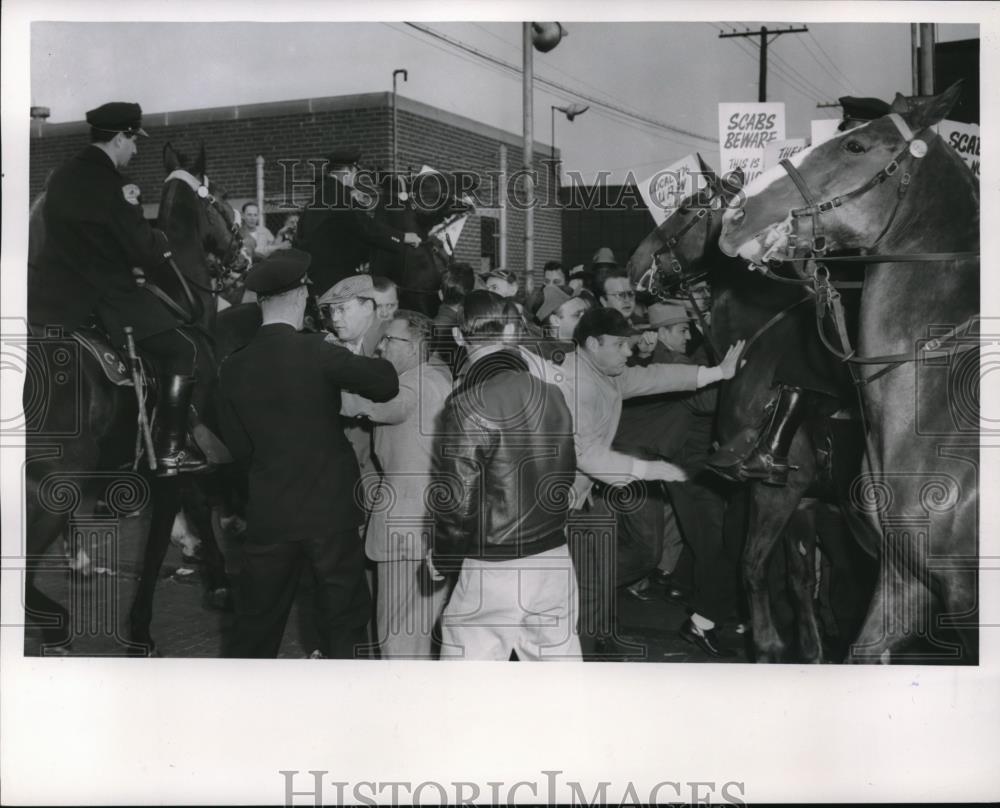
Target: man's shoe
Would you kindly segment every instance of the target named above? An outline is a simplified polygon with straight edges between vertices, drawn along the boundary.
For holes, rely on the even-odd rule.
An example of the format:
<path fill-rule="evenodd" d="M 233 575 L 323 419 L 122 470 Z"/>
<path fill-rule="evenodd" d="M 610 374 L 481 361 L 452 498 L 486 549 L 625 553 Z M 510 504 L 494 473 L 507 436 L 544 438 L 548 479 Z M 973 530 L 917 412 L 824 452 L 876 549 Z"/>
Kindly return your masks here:
<path fill-rule="evenodd" d="M 658 569 L 649 575 L 651 589 L 670 602 L 684 604 L 688 601 L 690 594 L 685 588 L 681 586 L 673 579 L 673 575 Z"/>
<path fill-rule="evenodd" d="M 680 627 L 679 636 L 687 642 L 697 646 L 708 655 L 714 658 L 732 658 L 736 656 L 736 652 L 721 645 L 714 629 L 703 631 L 695 626 L 693 622 L 689 617 Z"/>
<path fill-rule="evenodd" d="M 640 601 L 647 602 L 654 600 L 656 595 L 649 578 L 647 577 L 633 583 L 625 588 L 625 593 Z"/>

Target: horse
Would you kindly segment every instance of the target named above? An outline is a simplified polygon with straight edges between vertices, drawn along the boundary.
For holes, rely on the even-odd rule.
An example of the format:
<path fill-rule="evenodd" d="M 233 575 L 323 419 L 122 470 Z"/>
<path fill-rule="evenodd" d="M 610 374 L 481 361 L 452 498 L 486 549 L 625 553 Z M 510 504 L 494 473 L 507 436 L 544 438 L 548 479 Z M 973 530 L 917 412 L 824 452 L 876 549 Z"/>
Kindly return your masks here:
<path fill-rule="evenodd" d="M 782 350 L 812 322 L 808 296 L 798 286 L 774 284 L 758 274 L 744 272 L 742 261 L 723 255 L 718 248 L 724 206 L 738 193 L 743 177 L 738 174 L 721 180 L 702 162 L 707 188 L 690 196 L 635 249 L 626 266 L 635 286 L 660 298 L 677 297 L 707 276 L 712 290 L 711 325 L 701 321 L 709 346 L 721 357 L 721 350 L 740 339 L 748 340 L 743 356 L 747 364 L 720 388 L 715 430 L 721 443 L 758 426 L 758 416 L 771 394 L 771 381 Z M 799 660 L 819 663 L 827 659 L 813 597 L 815 571 L 812 563 L 816 530 L 789 530 L 789 524 L 807 518 L 799 508 L 805 495 L 821 493 L 826 500 L 842 504 L 848 497 L 843 474 L 839 486 L 834 486 L 829 464 L 818 459 L 827 442 L 830 425 L 823 415 L 809 418 L 792 443 L 790 458 L 792 469 L 786 487 L 776 487 L 755 481 L 733 489 L 727 512 L 727 530 L 737 533 L 736 541 L 746 540 L 741 569 L 750 608 L 755 661 L 763 662 L 787 661 L 790 655 L 774 616 L 768 572 L 780 536 L 785 535 L 790 594 L 797 608 Z M 851 566 L 843 547 L 832 541 L 827 549 L 839 571 Z M 851 634 L 859 627 L 862 615 L 838 615 L 839 634 Z M 852 466 L 852 457 L 837 457 L 837 469 Z"/>
<path fill-rule="evenodd" d="M 978 592 L 979 194 L 977 178 L 932 127 L 946 116 L 961 91 L 957 84 L 937 96 L 906 99 L 898 94 L 888 115 L 820 143 L 758 177 L 725 212 L 719 247 L 759 268 L 776 259 L 793 262 L 798 276 L 822 298 L 826 295 L 826 263 L 859 259 L 825 258 L 826 250 L 861 250 L 866 264 L 856 351 L 840 337 L 831 346 L 849 365 L 860 389 L 867 432 L 862 472 L 854 486 L 854 497 L 879 538 L 880 572 L 864 624 L 851 650 L 851 662 L 923 661 L 974 664 L 978 661 Z"/>
<path fill-rule="evenodd" d="M 182 477 L 151 478 L 125 468 L 138 463 L 137 420 L 139 409 L 136 388 L 111 381 L 105 367 L 118 365 L 117 376 L 124 376 L 125 364 L 107 344 L 92 341 L 97 353 L 92 353 L 72 336 L 59 333 L 28 338 L 28 366 L 23 395 L 26 429 L 25 503 L 27 556 L 25 590 L 26 616 L 41 627 L 44 652 L 67 653 L 71 638 L 69 611 L 37 589 L 35 579 L 47 548 L 71 524 L 88 522 L 75 512 L 85 497 L 101 495 L 116 518 L 137 512 L 152 500 L 151 524 L 144 551 L 141 576 L 129 617 L 129 636 L 120 638 L 116 625 L 108 633 L 130 654 L 154 654 L 157 649 L 150 634 L 153 593 L 175 520 L 183 499 L 203 538 L 212 535 L 201 485 L 211 485 L 213 474 L 202 475 L 197 488 Z M 209 189 L 203 147 L 192 165 L 168 143 L 163 152 L 167 175 L 156 225 L 168 235 L 177 274 L 160 267 L 156 274 L 146 273 L 199 330 L 210 336 L 214 327 L 216 306 L 211 282 L 217 273 L 240 267 L 245 261 L 233 212 L 218 188 Z M 204 542 L 208 591 L 217 592 L 225 587 L 222 559 L 214 542 Z M 195 404 L 203 421 L 211 421 L 205 393 Z M 41 204 L 32 209 L 40 216 Z M 36 244 L 28 252 L 37 254 Z"/>
<path fill-rule="evenodd" d="M 439 292 L 442 272 L 450 265 L 455 245 L 449 242 L 447 228 L 474 210 L 471 203 L 458 197 L 455 176 L 435 171 L 426 171 L 419 173 L 399 174 L 387 173 L 378 178 L 376 218 L 401 231 L 417 233 L 424 241 L 417 247 L 403 246 L 401 255 L 379 252 L 373 261 L 371 271 L 373 275 L 383 275 L 397 284 L 400 308 L 421 312 L 432 318 L 436 315 L 440 304 Z"/>

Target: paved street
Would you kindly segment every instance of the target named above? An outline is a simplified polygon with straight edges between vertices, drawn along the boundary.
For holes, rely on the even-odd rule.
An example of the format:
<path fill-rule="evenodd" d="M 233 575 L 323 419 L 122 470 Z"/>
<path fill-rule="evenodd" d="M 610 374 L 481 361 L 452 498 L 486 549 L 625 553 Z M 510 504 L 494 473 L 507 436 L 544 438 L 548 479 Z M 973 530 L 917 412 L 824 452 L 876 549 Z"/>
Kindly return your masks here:
<path fill-rule="evenodd" d="M 57 569 L 67 563 L 61 543 L 53 547 L 48 560 L 55 568 L 39 574 L 39 587 L 48 595 L 64 605 L 72 604 L 73 640 L 69 654 L 87 656 L 102 656 L 123 654 L 122 639 L 127 637 L 127 614 L 137 586 L 143 538 L 149 521 L 146 512 L 137 518 L 119 520 L 118 541 L 88 542 L 92 570 L 87 577 Z M 162 657 L 212 658 L 220 656 L 221 639 L 232 614 L 207 607 L 197 567 L 185 563 L 180 548 L 171 544 L 156 588 L 152 633 Z M 635 661 L 666 662 L 701 662 L 714 661 L 679 638 L 676 631 L 686 616 L 683 607 L 660 598 L 644 602 L 621 592 L 618 603 L 620 631 L 624 638 L 638 642 L 645 650 L 645 661 L 640 655 Z M 297 612 L 293 609 L 280 654 L 281 658 L 302 658 L 307 652 L 302 643 Z M 735 662 L 745 662 L 744 639 L 727 627 L 720 631 L 721 640 L 739 652 Z M 33 628 L 25 635 L 25 655 L 40 655 L 41 635 Z"/>

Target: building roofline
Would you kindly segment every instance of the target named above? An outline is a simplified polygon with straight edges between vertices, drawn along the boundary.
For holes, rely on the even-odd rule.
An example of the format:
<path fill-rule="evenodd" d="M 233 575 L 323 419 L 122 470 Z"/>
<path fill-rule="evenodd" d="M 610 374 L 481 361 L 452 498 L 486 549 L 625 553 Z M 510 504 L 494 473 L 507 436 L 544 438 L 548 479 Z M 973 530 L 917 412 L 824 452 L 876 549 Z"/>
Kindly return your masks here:
<path fill-rule="evenodd" d="M 373 109 L 392 109 L 392 92 L 379 92 L 216 107 L 143 114 L 143 127 L 151 129 L 173 125 L 241 120 L 344 110 Z M 397 94 L 398 109 L 496 140 L 518 149 L 523 147 L 523 139 L 514 133 Z M 89 127 L 84 120 L 31 126 L 31 138 L 39 138 L 88 133 Z M 534 150 L 547 156 L 551 154 L 551 145 L 535 141 Z"/>

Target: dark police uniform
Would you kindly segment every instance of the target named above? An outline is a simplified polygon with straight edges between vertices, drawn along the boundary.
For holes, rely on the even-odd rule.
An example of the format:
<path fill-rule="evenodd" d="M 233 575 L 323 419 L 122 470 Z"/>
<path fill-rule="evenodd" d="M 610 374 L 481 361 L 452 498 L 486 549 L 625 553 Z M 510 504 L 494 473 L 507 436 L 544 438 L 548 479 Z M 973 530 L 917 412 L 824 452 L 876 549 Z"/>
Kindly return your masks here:
<path fill-rule="evenodd" d="M 159 474 L 166 476 L 207 469 L 205 457 L 188 436 L 188 412 L 195 382 L 199 337 L 180 322 L 149 290 L 137 286 L 132 267 L 152 269 L 164 264 L 169 247 L 166 236 L 146 223 L 139 200 L 140 190 L 120 173 L 109 155 L 101 148 L 92 144 L 54 172 L 48 184 L 43 207 L 45 243 L 29 276 L 28 309 L 31 324 L 60 325 L 66 334 L 90 323 L 95 313 L 116 346 L 125 347 L 125 326 L 131 326 L 136 343 L 156 359 L 161 378 L 154 441 Z M 147 133 L 141 127 L 141 107 L 136 103 L 112 102 L 87 112 L 86 118 L 99 142 L 112 143 L 120 133 L 131 139 Z"/>
<path fill-rule="evenodd" d="M 137 186 L 122 175 L 105 152 L 91 144 L 54 172 L 47 187 L 43 211 L 46 233 L 45 245 L 29 278 L 29 319 L 34 323 L 62 325 L 66 333 L 86 325 L 96 311 L 118 345 L 124 344 L 123 326 L 132 325 L 137 341 L 182 325 L 150 292 L 138 287 L 130 269 L 135 266 L 152 268 L 164 263 L 164 253 L 169 249 L 165 235 L 151 227 L 144 219 Z M 140 108 L 134 104 L 107 104 L 113 108 L 111 115 L 88 113 L 88 119 L 110 127 L 124 125 L 117 107 Z"/>
<path fill-rule="evenodd" d="M 300 216 L 296 246 L 309 253 L 312 259 L 310 272 L 314 291 L 317 296 L 321 295 L 341 279 L 356 273 L 363 264 L 370 264 L 378 259 L 380 251 L 401 254 L 405 247 L 403 232 L 377 221 L 361 198 L 363 194 L 346 187 L 338 179 L 325 175 L 316 184 L 314 201 Z M 328 160 L 330 166 L 355 165 L 361 153 L 356 149 L 347 149 L 331 154 Z"/>
<path fill-rule="evenodd" d="M 226 655 L 236 657 L 276 657 L 303 566 L 315 575 L 323 653 L 328 657 L 352 658 L 356 644 L 365 642 L 365 628 L 370 616 L 370 597 L 365 576 L 363 542 L 358 530 L 364 517 L 354 492 L 359 476 L 357 461 L 340 425 L 341 389 L 350 390 L 375 401 L 387 401 L 398 393 L 398 378 L 392 365 L 385 360 L 360 357 L 326 340 L 324 335 L 298 332 L 290 324 L 263 324 L 252 341 L 223 362 L 220 372 L 223 432 L 233 456 L 247 465 L 249 474 L 247 530 L 236 590 L 236 624 Z M 264 298 L 289 291 L 304 283 L 310 256 L 294 248 L 277 252 L 250 272 L 246 287 Z"/>

